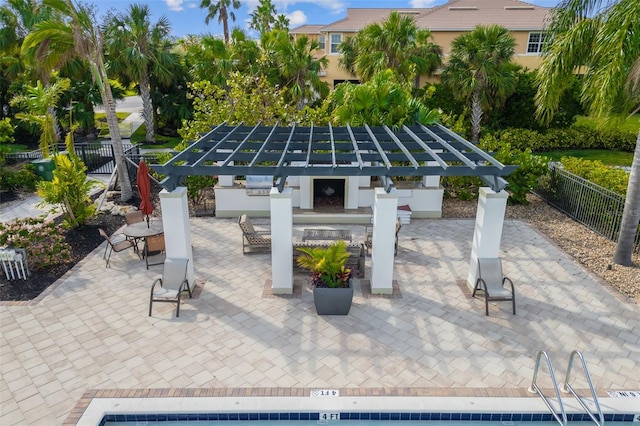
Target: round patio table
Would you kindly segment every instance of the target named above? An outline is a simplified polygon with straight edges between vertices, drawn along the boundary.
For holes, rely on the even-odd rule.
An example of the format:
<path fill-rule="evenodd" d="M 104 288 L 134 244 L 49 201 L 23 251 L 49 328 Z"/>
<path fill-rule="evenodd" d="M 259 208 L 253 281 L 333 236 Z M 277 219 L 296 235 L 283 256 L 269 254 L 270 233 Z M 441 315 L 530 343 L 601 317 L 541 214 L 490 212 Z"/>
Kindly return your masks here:
<path fill-rule="evenodd" d="M 161 219 L 151 219 L 148 225 L 146 221 L 138 222 L 127 226 L 122 230 L 123 234 L 129 237 L 136 238 L 143 238 L 158 235 L 163 233 L 163 224 Z"/>

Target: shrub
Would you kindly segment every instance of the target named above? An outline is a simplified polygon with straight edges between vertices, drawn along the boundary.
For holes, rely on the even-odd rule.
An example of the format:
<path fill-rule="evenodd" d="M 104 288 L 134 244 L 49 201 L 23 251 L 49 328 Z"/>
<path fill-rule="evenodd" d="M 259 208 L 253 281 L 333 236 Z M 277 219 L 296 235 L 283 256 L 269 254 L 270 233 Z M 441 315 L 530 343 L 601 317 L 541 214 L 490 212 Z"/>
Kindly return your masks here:
<path fill-rule="evenodd" d="M 0 222 L 0 246 L 6 245 L 10 247 L 26 249 L 29 264 L 31 268 L 37 269 L 62 263 L 67 263 L 70 259 L 71 247 L 64 241 L 64 237 L 61 235 L 54 222 L 47 222 L 42 218 L 26 218 L 24 219 L 15 219 L 8 223 Z"/>
<path fill-rule="evenodd" d="M 494 137 L 485 137 L 481 142 L 479 148 L 489 151 L 496 150 L 495 157 L 497 160 L 506 165 L 515 165 L 520 166 L 506 178 L 508 184 L 508 188 L 511 193 L 508 200 L 509 204 L 528 204 L 526 196 L 537 184 L 540 177 L 549 172 L 548 166 L 549 158 L 542 156 L 533 155 L 531 149 L 527 148 L 522 150 L 512 148 L 509 143 L 499 142 Z"/>
<path fill-rule="evenodd" d="M 9 191 L 22 190 L 33 192 L 36 190 L 36 185 L 41 179 L 35 172 L 35 167 L 31 164 L 25 164 L 23 168 L 17 171 L 11 169 L 7 167 L 0 168 L 0 190 L 5 190 Z"/>
<path fill-rule="evenodd" d="M 187 195 L 193 206 L 198 206 L 202 203 L 205 193 L 205 189 L 215 186 L 218 180 L 215 176 L 209 176 L 194 175 L 186 177 L 185 181 L 187 189 Z"/>
<path fill-rule="evenodd" d="M 444 196 L 451 198 L 457 198 L 461 200 L 469 200 L 476 199 L 478 195 L 478 188 L 484 184 L 479 178 L 471 176 L 446 176 L 442 178 L 442 183 L 444 190 Z"/>
<path fill-rule="evenodd" d="M 629 175 L 625 170 L 608 166 L 597 160 L 593 161 L 572 157 L 561 157 L 562 167 L 567 171 L 579 176 L 596 184 L 619 194 L 625 197 L 628 185 Z"/>
<path fill-rule="evenodd" d="M 65 225 L 71 227 L 75 227 L 86 223 L 86 220 L 95 214 L 95 207 L 91 201 L 89 194 L 94 184 L 86 179 L 86 167 L 78 157 L 71 153 L 70 155 L 62 154 L 54 156 L 55 168 L 53 172 L 53 179 L 51 182 L 43 181 L 37 185 L 38 194 L 44 198 L 44 202 L 49 204 L 61 206 L 65 216 Z"/>
<path fill-rule="evenodd" d="M 634 151 L 637 134 L 629 131 L 596 129 L 583 126 L 574 126 L 569 128 L 551 129 L 543 133 L 533 130 L 517 128 L 511 128 L 495 132 L 494 135 L 499 141 L 509 143 L 513 148 L 521 150 L 529 148 L 534 152 L 570 149 L 612 149 L 630 152 Z"/>

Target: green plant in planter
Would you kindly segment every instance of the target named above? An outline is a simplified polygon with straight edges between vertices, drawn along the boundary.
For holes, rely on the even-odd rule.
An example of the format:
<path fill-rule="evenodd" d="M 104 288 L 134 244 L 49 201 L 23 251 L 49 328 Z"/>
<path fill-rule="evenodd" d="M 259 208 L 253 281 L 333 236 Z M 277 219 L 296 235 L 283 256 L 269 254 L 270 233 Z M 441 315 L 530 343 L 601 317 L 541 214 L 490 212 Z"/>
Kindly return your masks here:
<path fill-rule="evenodd" d="M 311 274 L 312 284 L 315 287 L 327 287 L 331 288 L 348 287 L 348 283 L 352 271 L 344 266 L 349 258 L 349 253 L 345 241 L 340 240 L 327 247 L 307 247 L 297 249 L 304 254 L 297 258 L 298 265 L 303 268 L 310 270 Z"/>

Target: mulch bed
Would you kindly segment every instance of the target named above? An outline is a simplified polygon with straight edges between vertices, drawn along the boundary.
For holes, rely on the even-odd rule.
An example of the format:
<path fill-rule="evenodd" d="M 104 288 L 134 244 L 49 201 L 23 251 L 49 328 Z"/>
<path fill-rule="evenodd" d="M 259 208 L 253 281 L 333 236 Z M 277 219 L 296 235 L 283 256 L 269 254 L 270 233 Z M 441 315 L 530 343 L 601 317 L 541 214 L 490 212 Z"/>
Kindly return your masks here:
<path fill-rule="evenodd" d="M 2 270 L 0 274 L 0 301 L 25 301 L 34 299 L 48 287 L 62 276 L 76 264 L 87 256 L 97 247 L 105 241 L 99 234 L 98 229 L 102 228 L 110 235 L 124 225 L 124 217 L 103 213 L 91 218 L 85 225 L 72 229 L 65 229 L 60 226 L 59 230 L 64 235 L 66 242 L 72 247 L 70 262 L 31 271 L 31 275 L 25 280 L 7 280 Z"/>

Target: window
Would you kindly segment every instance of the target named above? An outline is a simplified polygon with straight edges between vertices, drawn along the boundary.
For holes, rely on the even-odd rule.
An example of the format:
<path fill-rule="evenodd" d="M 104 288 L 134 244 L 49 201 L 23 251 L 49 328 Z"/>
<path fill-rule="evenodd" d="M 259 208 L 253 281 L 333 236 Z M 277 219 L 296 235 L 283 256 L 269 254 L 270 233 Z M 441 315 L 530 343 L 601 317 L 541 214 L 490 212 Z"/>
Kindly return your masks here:
<path fill-rule="evenodd" d="M 318 39 L 319 49 L 323 51 L 325 50 L 325 36 L 323 35 L 319 35 Z"/>
<path fill-rule="evenodd" d="M 527 53 L 540 53 L 545 40 L 545 33 L 529 33 L 529 38 L 527 46 Z"/>
<path fill-rule="evenodd" d="M 330 47 L 330 53 L 339 53 L 339 46 L 342 41 L 342 34 L 331 34 L 330 37 L 331 44 Z"/>

